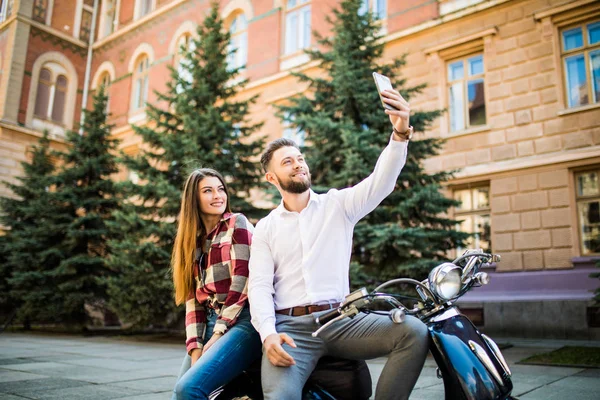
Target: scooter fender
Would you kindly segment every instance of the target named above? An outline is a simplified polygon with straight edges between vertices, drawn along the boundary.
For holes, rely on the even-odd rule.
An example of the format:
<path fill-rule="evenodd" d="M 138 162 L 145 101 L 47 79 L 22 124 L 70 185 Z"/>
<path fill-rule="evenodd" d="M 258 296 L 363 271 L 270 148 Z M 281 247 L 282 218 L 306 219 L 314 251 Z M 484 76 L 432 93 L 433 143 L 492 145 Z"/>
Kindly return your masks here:
<path fill-rule="evenodd" d="M 436 361 L 443 377 L 446 397 L 447 400 L 503 400 L 508 398 L 513 388 L 510 373 L 501 363 L 502 355 L 497 355 L 495 350 L 489 345 L 469 319 L 463 315 L 459 314 L 447 319 L 428 323 L 430 338 L 430 350 Z"/>

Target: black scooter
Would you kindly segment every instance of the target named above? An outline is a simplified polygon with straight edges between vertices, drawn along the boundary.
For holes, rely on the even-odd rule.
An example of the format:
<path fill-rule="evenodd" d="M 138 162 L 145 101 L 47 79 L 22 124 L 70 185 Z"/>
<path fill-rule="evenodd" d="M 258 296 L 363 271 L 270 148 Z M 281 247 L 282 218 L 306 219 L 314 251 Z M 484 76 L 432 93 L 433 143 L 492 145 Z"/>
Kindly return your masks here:
<path fill-rule="evenodd" d="M 474 324 L 452 303 L 473 288 L 489 283 L 489 275 L 479 270 L 485 263 L 501 261 L 499 256 L 485 253 L 481 250 L 468 250 L 452 262 L 444 263 L 434 268 L 430 273 L 428 279 L 421 282 L 405 278 L 391 280 L 382 284 L 369 294 L 364 287 L 348 295 L 340 307 L 320 316 L 317 321 L 323 325 L 312 335 L 316 336 L 330 325 L 341 319 L 354 316 L 361 312 L 385 313 L 396 323 L 402 323 L 407 315 L 415 316 L 427 325 L 430 338 L 430 350 L 438 366 L 438 378 L 443 379 L 446 400 L 501 400 L 514 399 L 511 395 L 513 388 L 510 369 L 498 346 L 492 339 L 478 330 Z M 399 285 L 415 287 L 418 297 L 402 296 L 383 292 L 384 288 Z M 403 303 L 408 301 L 414 304 L 410 308 L 406 307 Z"/>
<path fill-rule="evenodd" d="M 316 321 L 322 326 L 312 334 L 316 336 L 340 319 L 355 317 L 359 312 L 386 314 L 396 323 L 402 323 L 407 315 L 415 316 L 427 325 L 430 339 L 430 350 L 438 366 L 437 377 L 444 380 L 445 400 L 516 400 L 511 394 L 513 387 L 510 369 L 499 348 L 491 338 L 479 331 L 469 319 L 452 303 L 473 288 L 489 283 L 489 276 L 480 270 L 483 265 L 490 262 L 499 262 L 501 257 L 478 250 L 469 250 L 452 262 L 447 262 L 435 267 L 424 281 L 402 278 L 385 282 L 370 293 L 364 288 L 349 294 L 338 308 L 319 316 Z M 372 395 L 371 380 L 366 363 L 353 361 L 323 358 L 304 388 L 303 400 L 367 399 Z M 260 383 L 260 367 L 259 362 L 254 368 L 243 374 L 216 394 L 215 400 L 229 400 L 239 397 L 257 400 L 262 398 Z M 414 287 L 417 294 L 413 297 L 383 292 L 384 288 L 397 285 Z M 410 308 L 402 303 L 412 303 Z"/>

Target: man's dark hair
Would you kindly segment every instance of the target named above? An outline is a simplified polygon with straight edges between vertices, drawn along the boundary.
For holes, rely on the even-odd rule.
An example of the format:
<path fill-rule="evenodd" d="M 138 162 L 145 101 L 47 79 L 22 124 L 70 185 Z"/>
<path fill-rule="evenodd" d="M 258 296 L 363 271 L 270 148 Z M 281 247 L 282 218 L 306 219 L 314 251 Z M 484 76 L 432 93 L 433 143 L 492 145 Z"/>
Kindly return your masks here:
<path fill-rule="evenodd" d="M 264 171 L 267 172 L 267 168 L 272 158 L 274 152 L 283 147 L 294 147 L 299 150 L 300 150 L 299 146 L 293 140 L 286 138 L 279 138 L 269 143 L 261 157 L 261 164 Z"/>

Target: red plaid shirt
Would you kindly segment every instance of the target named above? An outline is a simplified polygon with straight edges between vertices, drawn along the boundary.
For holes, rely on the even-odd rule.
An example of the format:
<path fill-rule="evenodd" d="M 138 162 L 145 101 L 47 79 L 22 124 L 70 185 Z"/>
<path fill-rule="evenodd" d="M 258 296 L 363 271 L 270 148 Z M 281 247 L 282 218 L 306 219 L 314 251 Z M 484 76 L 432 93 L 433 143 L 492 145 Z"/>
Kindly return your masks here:
<path fill-rule="evenodd" d="M 196 252 L 196 259 L 193 266 L 195 285 L 195 291 L 191 292 L 186 303 L 186 345 L 188 353 L 195 348 L 202 349 L 205 335 L 207 318 L 206 307 L 212 308 L 219 314 L 213 331 L 223 333 L 234 324 L 247 301 L 247 292 L 248 264 L 253 227 L 243 214 L 237 214 L 225 213 L 216 227 L 208 235 L 205 248 L 209 251 L 203 256 L 204 260 L 200 266 L 202 252 L 200 245 Z"/>

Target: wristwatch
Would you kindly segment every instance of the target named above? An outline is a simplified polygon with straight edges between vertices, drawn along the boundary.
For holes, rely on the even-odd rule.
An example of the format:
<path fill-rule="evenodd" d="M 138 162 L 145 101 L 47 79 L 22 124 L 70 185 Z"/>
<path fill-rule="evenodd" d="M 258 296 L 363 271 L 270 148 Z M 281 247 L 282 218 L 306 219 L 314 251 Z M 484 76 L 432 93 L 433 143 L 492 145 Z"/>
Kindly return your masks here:
<path fill-rule="evenodd" d="M 409 126 L 407 131 L 403 132 L 399 132 L 393 125 L 393 132 L 400 137 L 408 141 L 409 140 L 412 138 L 414 129 L 413 128 L 412 126 Z"/>

